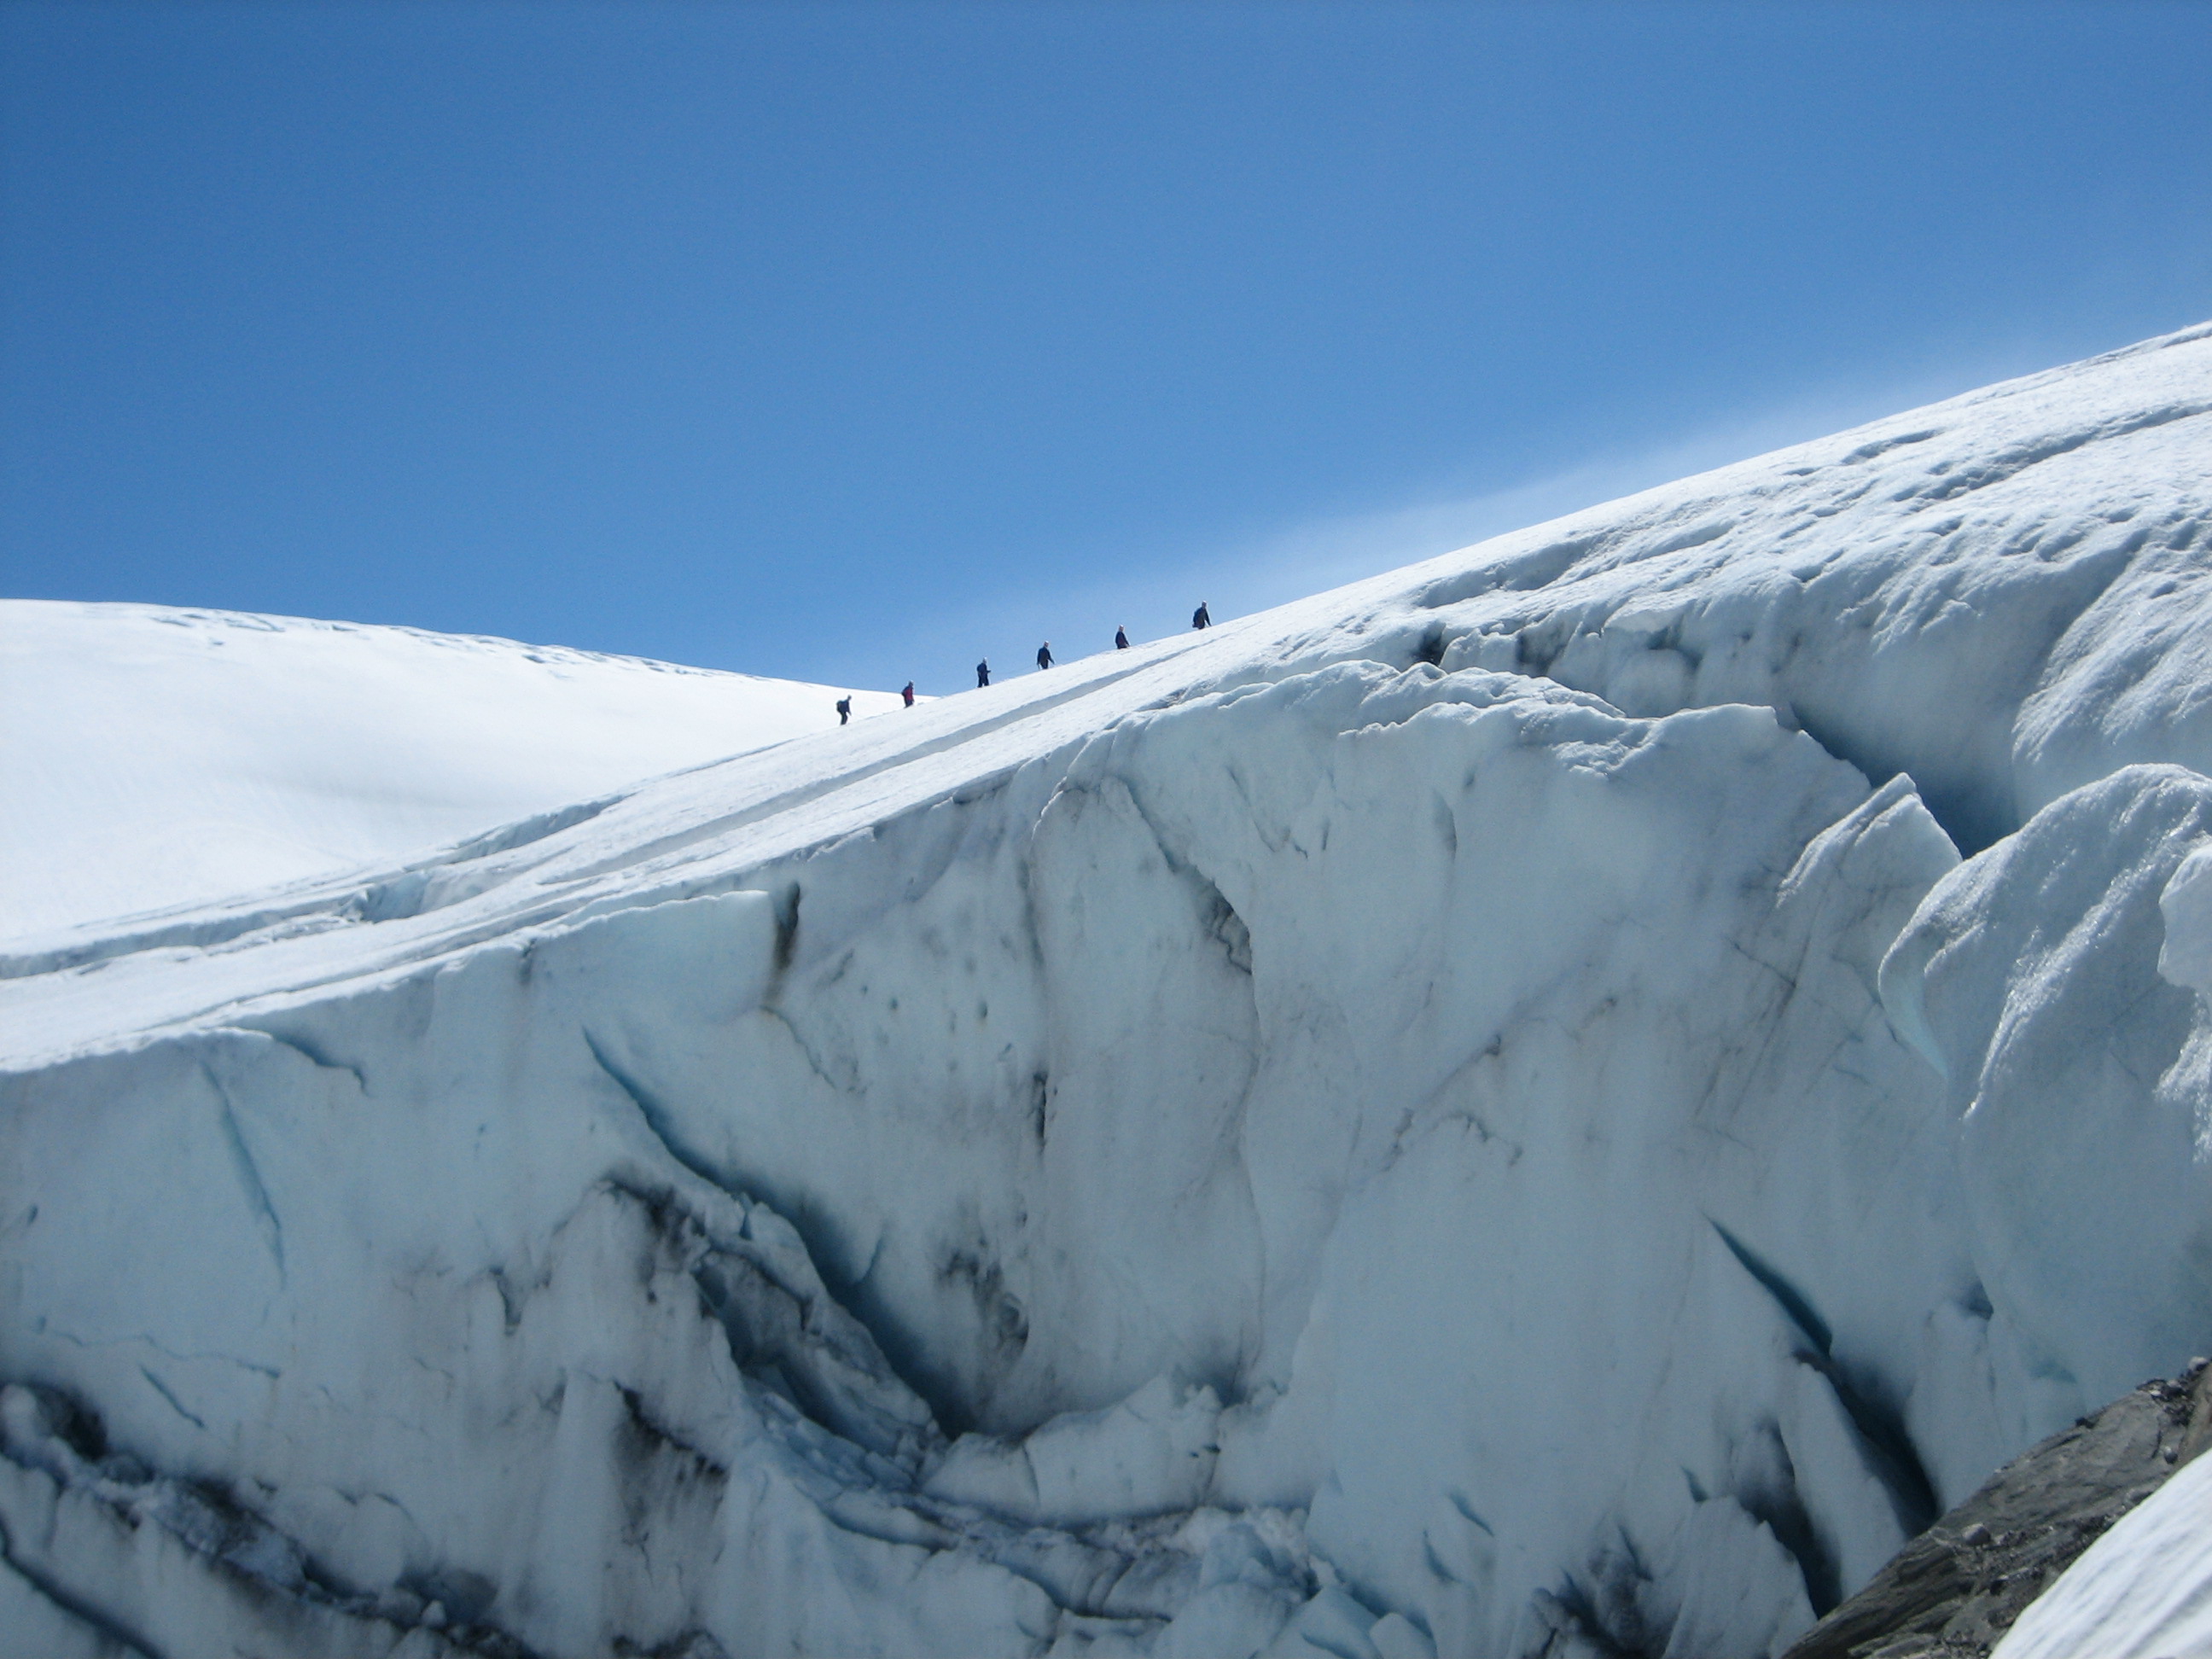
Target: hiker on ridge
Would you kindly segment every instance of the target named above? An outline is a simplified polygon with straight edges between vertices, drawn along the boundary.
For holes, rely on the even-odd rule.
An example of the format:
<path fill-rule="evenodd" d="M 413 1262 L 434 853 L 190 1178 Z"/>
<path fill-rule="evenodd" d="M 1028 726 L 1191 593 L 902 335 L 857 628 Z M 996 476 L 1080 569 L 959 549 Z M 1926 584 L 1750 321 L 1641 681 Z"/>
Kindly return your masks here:
<path fill-rule="evenodd" d="M 913 682 L 909 679 L 902 689 L 902 694 L 905 707 L 911 708 L 915 702 L 915 694 Z"/>
<path fill-rule="evenodd" d="M 848 696 L 838 699 L 835 706 L 839 717 L 841 726 L 846 725 L 849 720 L 852 706 L 851 697 Z"/>
<path fill-rule="evenodd" d="M 1048 669 L 1053 665 L 1053 659 L 1048 641 L 1040 647 L 1036 657 L 1037 665 L 1040 669 Z"/>
<path fill-rule="evenodd" d="M 1194 629 L 1204 629 L 1211 625 L 1210 614 L 1206 605 L 1203 600 L 1194 613 L 1192 625 Z"/>
<path fill-rule="evenodd" d="M 1116 649 L 1128 649 L 1130 644 L 1124 627 L 1117 626 L 1115 639 Z"/>
<path fill-rule="evenodd" d="M 979 689 L 988 687 L 990 684 L 990 668 L 987 659 L 980 661 L 976 666 L 977 685 Z"/>

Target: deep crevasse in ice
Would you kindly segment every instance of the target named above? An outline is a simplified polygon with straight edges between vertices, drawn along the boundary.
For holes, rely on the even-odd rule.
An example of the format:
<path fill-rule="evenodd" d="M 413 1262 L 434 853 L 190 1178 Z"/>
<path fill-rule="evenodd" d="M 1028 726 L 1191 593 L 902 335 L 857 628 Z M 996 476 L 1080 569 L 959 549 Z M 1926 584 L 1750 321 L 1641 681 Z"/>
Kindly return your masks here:
<path fill-rule="evenodd" d="M 1770 1654 L 2007 1456 L 2212 1337 L 2212 1193 L 2207 1187 L 2212 727 L 2204 661 L 2212 331 L 2197 331 L 1727 469 L 1297 605 L 645 786 L 585 822 L 353 880 L 38 942 L 7 963 L 0 1599 L 40 1647 L 582 1651 Z"/>

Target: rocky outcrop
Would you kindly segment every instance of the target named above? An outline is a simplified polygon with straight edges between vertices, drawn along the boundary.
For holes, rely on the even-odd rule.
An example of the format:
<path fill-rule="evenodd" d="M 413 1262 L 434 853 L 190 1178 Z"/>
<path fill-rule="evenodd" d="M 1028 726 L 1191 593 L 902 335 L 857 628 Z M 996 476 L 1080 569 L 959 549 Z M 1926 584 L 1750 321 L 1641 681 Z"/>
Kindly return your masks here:
<path fill-rule="evenodd" d="M 1791 1659 L 1984 1659 L 2028 1606 L 2118 1519 L 2148 1498 L 2212 1441 L 2212 1369 L 2199 1359 L 2179 1379 L 2149 1382 L 2006 1465 L 1971 1498 L 1907 1545 L 1863 1589 L 1835 1608 L 1785 1655 Z"/>

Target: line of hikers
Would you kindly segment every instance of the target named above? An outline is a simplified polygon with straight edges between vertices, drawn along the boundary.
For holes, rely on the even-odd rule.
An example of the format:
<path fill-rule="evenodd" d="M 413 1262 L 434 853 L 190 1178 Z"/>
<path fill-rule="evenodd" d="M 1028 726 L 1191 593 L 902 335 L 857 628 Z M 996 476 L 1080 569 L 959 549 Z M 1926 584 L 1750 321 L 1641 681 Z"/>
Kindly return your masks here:
<path fill-rule="evenodd" d="M 1207 604 L 1202 601 L 1193 614 L 1192 627 L 1195 629 L 1202 629 L 1212 626 Z M 1055 665 L 1048 640 L 1039 647 L 1036 659 L 1039 670 L 1048 669 Z M 986 658 L 976 665 L 977 685 L 979 689 L 988 687 L 991 682 L 991 669 Z M 1117 650 L 1126 650 L 1132 647 L 1124 626 L 1117 626 L 1115 635 L 1115 646 Z"/>
<path fill-rule="evenodd" d="M 1193 629 L 1203 629 L 1211 626 L 1210 611 L 1206 602 L 1202 601 L 1193 613 L 1192 624 Z M 1040 646 L 1036 659 L 1039 670 L 1049 669 L 1055 664 L 1048 641 Z M 991 684 L 991 671 L 988 658 L 976 664 L 977 688 L 986 688 Z M 848 696 L 838 700 L 835 705 L 842 726 L 848 722 L 852 713 L 852 697 Z M 1115 635 L 1115 646 L 1117 650 L 1131 649 L 1131 642 L 1123 626 L 1117 626 Z M 904 706 L 910 708 L 916 702 L 914 683 L 910 679 L 901 690 Z"/>
<path fill-rule="evenodd" d="M 852 698 L 849 695 L 837 700 L 835 705 L 842 726 L 848 723 L 852 711 Z M 902 688 L 901 693 L 905 707 L 910 708 L 915 705 L 916 696 L 913 682 L 909 680 Z"/>

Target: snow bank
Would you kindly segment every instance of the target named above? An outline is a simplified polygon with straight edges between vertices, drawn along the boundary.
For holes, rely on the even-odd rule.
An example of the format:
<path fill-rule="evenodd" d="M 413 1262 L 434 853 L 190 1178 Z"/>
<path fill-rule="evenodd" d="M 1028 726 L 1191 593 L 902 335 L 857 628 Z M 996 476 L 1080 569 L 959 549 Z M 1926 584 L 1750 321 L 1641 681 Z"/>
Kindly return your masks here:
<path fill-rule="evenodd" d="M 2095 1542 L 2026 1613 L 1995 1650 L 1992 1659 L 2071 1659 L 2092 1652 L 2106 1659 L 2202 1659 L 2212 1648 L 2212 1461 L 2200 1456 Z"/>
<path fill-rule="evenodd" d="M 2184 667 L 2203 574 L 2212 331 L 2199 331 L 1708 476 L 1305 603 L 654 781 L 571 825 L 79 937 L 0 962 L 8 1056 L 0 1132 L 3 1593 L 50 1626 L 181 1654 L 228 1647 L 885 1653 L 1774 1654 L 2002 1461 L 2127 1385 L 2208 1347 L 2212 784 Z"/>
<path fill-rule="evenodd" d="M 598 796 L 650 776 L 836 726 L 836 690 L 481 637 L 157 606 L 0 601 L 0 939 L 15 939 L 397 859 Z M 899 706 L 890 694 L 854 693 L 864 715 Z"/>

